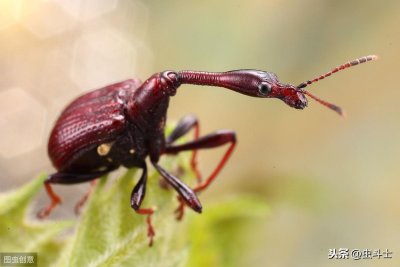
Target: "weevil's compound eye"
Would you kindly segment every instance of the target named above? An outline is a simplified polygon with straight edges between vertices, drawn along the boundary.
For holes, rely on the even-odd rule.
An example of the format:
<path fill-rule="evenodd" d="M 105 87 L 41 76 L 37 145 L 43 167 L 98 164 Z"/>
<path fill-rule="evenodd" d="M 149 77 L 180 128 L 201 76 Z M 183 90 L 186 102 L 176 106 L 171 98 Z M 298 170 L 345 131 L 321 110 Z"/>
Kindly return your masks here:
<path fill-rule="evenodd" d="M 261 95 L 268 95 L 272 90 L 272 88 L 270 84 L 266 83 L 260 83 L 258 87 L 258 90 Z"/>

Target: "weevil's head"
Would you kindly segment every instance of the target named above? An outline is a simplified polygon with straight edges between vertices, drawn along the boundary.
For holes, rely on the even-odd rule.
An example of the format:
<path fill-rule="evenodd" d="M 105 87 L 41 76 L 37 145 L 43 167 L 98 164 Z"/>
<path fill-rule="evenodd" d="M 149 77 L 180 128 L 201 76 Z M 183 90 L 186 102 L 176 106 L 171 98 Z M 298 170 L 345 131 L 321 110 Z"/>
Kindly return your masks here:
<path fill-rule="evenodd" d="M 303 109 L 307 107 L 308 101 L 305 95 L 305 91 L 294 86 L 289 84 L 283 84 L 278 81 L 277 81 L 271 85 L 271 88 L 270 97 L 281 99 L 284 102 L 289 106 L 293 108 L 299 109 Z"/>
<path fill-rule="evenodd" d="M 225 83 L 227 88 L 234 90 L 240 93 L 255 97 L 264 98 L 276 98 L 281 100 L 291 107 L 298 109 L 303 109 L 307 106 L 308 102 L 303 89 L 301 89 L 289 84 L 282 84 L 274 73 L 256 70 L 238 70 L 229 72 L 221 79 L 225 79 Z"/>
<path fill-rule="evenodd" d="M 320 78 L 302 83 L 298 86 L 294 86 L 290 84 L 284 84 L 280 82 L 278 78 L 274 73 L 256 70 L 239 70 L 235 71 L 227 72 L 221 79 L 225 87 L 246 95 L 263 98 L 276 98 L 281 100 L 291 107 L 298 109 L 303 109 L 307 106 L 308 102 L 306 95 L 312 98 L 323 105 L 333 110 L 343 117 L 344 113 L 340 107 L 320 99 L 314 95 L 303 89 L 306 87 L 306 86 L 322 78 Z"/>
<path fill-rule="evenodd" d="M 259 72 L 260 80 L 258 87 L 258 96 L 261 97 L 277 98 L 280 99 L 288 105 L 293 108 L 299 109 L 303 109 L 307 107 L 308 101 L 306 95 L 312 98 L 321 104 L 333 110 L 339 114 L 339 115 L 344 116 L 344 111 L 339 107 L 333 104 L 323 100 L 303 89 L 309 84 L 313 82 L 306 82 L 296 86 L 289 84 L 284 84 L 279 81 L 277 77 L 274 73 L 270 73 L 264 72 L 264 76 Z"/>

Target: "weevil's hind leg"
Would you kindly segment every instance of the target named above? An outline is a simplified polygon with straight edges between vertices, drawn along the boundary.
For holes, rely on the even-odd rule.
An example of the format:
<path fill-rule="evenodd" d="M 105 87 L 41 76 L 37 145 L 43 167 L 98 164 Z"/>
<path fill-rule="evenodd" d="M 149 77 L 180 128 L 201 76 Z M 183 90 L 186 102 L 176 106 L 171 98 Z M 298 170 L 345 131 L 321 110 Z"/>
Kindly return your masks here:
<path fill-rule="evenodd" d="M 85 194 L 76 204 L 74 208 L 75 214 L 78 215 L 80 214 L 82 208 L 87 201 L 89 197 L 93 191 L 97 183 L 97 181 L 96 180 L 92 180 L 90 183 L 90 186 L 88 190 Z"/>
<path fill-rule="evenodd" d="M 188 133 L 191 129 L 194 129 L 194 140 L 198 140 L 200 132 L 200 127 L 199 122 L 196 116 L 192 115 L 187 115 L 180 120 L 175 128 L 172 132 L 166 139 L 166 143 L 167 145 L 171 145 L 177 140 L 181 137 Z M 192 152 L 191 160 L 190 162 L 192 170 L 195 172 L 198 183 L 200 184 L 202 180 L 202 176 L 197 166 L 197 151 L 195 148 Z"/>
<path fill-rule="evenodd" d="M 200 192 L 206 189 L 215 179 L 219 173 L 222 169 L 229 158 L 236 144 L 236 134 L 232 131 L 225 130 L 221 130 L 214 133 L 201 137 L 198 139 L 184 144 L 173 146 L 171 145 L 166 147 L 165 154 L 175 154 L 184 151 L 196 149 L 206 149 L 218 147 L 226 144 L 230 143 L 230 146 L 217 166 L 207 179 L 201 183 L 196 186 L 193 190 L 195 192 Z M 179 206 L 176 210 L 178 220 L 182 219 L 184 212 L 184 208 L 185 204 L 181 195 L 177 198 L 180 202 Z"/>
<path fill-rule="evenodd" d="M 154 228 L 152 224 L 151 217 L 155 210 L 155 208 L 140 208 L 142 202 L 145 196 L 146 191 L 147 177 L 147 167 L 145 163 L 144 163 L 142 169 L 143 167 L 143 171 L 141 176 L 134 188 L 131 195 L 131 206 L 135 211 L 137 213 L 143 215 L 147 215 L 146 224 L 147 222 L 147 235 L 149 238 L 149 246 L 152 246 L 155 234 L 155 232 Z"/>
<path fill-rule="evenodd" d="M 55 173 L 51 175 L 44 181 L 44 185 L 47 193 L 51 200 L 51 202 L 49 205 L 38 212 L 37 217 L 40 219 L 47 217 L 58 204 L 61 204 L 61 198 L 52 190 L 51 184 L 73 184 L 85 182 L 98 178 L 112 170 L 105 171 L 87 174 L 64 173 L 62 172 Z"/>

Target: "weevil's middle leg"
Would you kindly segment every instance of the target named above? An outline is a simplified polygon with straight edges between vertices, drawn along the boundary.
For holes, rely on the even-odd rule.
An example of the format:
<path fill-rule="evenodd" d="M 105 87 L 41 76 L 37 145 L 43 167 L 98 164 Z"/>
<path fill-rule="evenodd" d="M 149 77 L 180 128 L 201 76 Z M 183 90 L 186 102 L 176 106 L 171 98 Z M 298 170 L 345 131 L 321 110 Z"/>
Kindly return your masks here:
<path fill-rule="evenodd" d="M 217 166 L 211 174 L 207 179 L 196 186 L 193 190 L 195 192 L 199 192 L 205 190 L 215 179 L 226 163 L 232 153 L 234 148 L 236 144 L 236 134 L 232 131 L 225 130 L 221 130 L 214 133 L 201 137 L 198 139 L 184 144 L 173 146 L 167 146 L 165 152 L 167 154 L 174 154 L 179 152 L 184 151 L 195 149 L 205 149 L 218 147 L 226 144 L 230 142 L 230 146 Z M 178 220 L 182 219 L 184 212 L 184 202 L 181 196 L 179 196 L 178 199 L 180 203 L 179 207 L 176 210 Z"/>
<path fill-rule="evenodd" d="M 149 246 L 152 246 L 154 241 L 155 231 L 151 221 L 151 217 L 153 214 L 155 210 L 154 208 L 140 208 L 136 210 L 135 211 L 135 212 L 141 215 L 147 215 L 146 221 L 147 227 L 147 235 L 149 239 Z"/>

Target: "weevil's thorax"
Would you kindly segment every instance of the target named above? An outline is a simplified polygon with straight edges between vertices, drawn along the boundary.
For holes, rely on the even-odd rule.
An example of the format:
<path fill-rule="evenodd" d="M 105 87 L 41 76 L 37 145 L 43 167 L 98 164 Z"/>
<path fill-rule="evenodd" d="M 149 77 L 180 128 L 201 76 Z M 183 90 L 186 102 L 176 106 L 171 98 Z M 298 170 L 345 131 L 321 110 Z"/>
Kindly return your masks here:
<path fill-rule="evenodd" d="M 176 94 L 176 90 L 179 86 L 178 78 L 176 73 L 171 71 L 163 71 L 165 72 L 157 73 L 146 80 L 142 85 L 132 92 L 132 94 L 128 102 L 127 109 L 128 115 L 134 118 L 149 111 L 154 111 L 158 109 L 157 106 L 162 105 L 169 100 L 169 97 Z"/>
<path fill-rule="evenodd" d="M 155 74 L 145 81 L 142 85 L 132 92 L 126 106 L 126 115 L 129 121 L 135 136 L 138 140 L 137 145 L 146 146 L 146 150 L 151 154 L 157 154 L 156 147 L 163 149 L 165 122 L 166 124 L 167 111 L 170 97 L 176 94 L 176 89 L 180 86 L 176 73 L 171 71 L 166 71 Z"/>
<path fill-rule="evenodd" d="M 180 86 L 176 73 L 171 71 L 165 71 L 160 73 L 155 74 L 145 81 L 142 85 L 132 92 L 127 103 L 126 110 L 128 118 L 142 128 L 153 128 L 155 127 L 164 129 L 166 114 L 170 97 L 176 94 L 176 89 Z"/>

